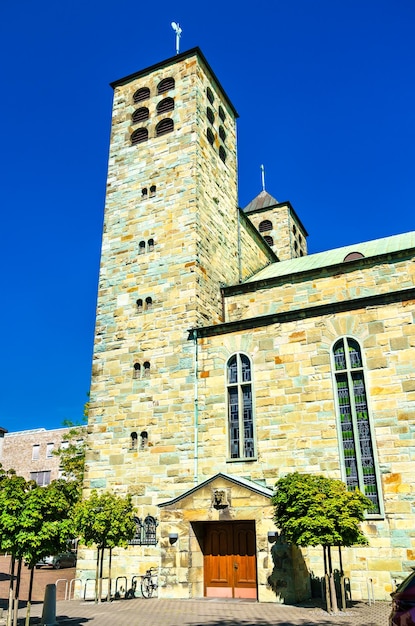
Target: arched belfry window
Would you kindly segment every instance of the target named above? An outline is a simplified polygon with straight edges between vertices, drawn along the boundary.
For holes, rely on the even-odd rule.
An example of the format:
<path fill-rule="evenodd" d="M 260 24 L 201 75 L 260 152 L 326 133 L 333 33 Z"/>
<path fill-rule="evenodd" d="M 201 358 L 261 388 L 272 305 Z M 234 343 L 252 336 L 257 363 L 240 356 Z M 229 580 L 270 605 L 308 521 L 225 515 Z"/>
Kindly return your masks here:
<path fill-rule="evenodd" d="M 156 136 L 158 137 L 170 132 L 174 131 L 174 123 L 172 119 L 168 118 L 162 120 L 157 124 L 156 129 Z"/>
<path fill-rule="evenodd" d="M 140 102 L 149 98 L 150 96 L 150 89 L 146 87 L 145 87 L 138 89 L 133 95 L 133 100 L 135 103 Z"/>
<path fill-rule="evenodd" d="M 158 103 L 156 109 L 158 114 L 165 113 L 169 111 L 174 110 L 174 102 L 173 98 L 169 97 L 166 97 Z"/>
<path fill-rule="evenodd" d="M 272 222 L 269 220 L 264 220 L 260 222 L 258 229 L 260 233 L 265 232 L 272 230 Z"/>
<path fill-rule="evenodd" d="M 157 87 L 157 91 L 158 95 L 165 93 L 165 92 L 175 88 L 175 82 L 174 78 L 170 77 L 164 79 L 159 83 Z"/>
<path fill-rule="evenodd" d="M 227 386 L 228 410 L 229 455 L 231 459 L 253 459 L 255 454 L 252 385 L 252 370 L 250 358 L 246 355 L 241 353 L 237 353 L 229 358 L 227 365 Z"/>
<path fill-rule="evenodd" d="M 145 128 L 140 128 L 136 130 L 131 134 L 131 144 L 134 145 L 144 142 L 148 140 L 148 130 Z"/>
<path fill-rule="evenodd" d="M 138 122 L 147 120 L 149 117 L 149 109 L 145 107 L 140 107 L 139 109 L 135 110 L 133 114 L 132 115 L 132 119 L 133 123 L 138 123 Z"/>
<path fill-rule="evenodd" d="M 349 490 L 358 488 L 372 501 L 373 507 L 369 514 L 381 514 L 380 492 L 376 468 L 375 451 L 371 428 L 362 352 L 359 344 L 356 340 L 349 337 L 345 337 L 338 340 L 333 346 L 332 357 L 333 369 L 335 381 L 338 424 L 345 481 Z"/>

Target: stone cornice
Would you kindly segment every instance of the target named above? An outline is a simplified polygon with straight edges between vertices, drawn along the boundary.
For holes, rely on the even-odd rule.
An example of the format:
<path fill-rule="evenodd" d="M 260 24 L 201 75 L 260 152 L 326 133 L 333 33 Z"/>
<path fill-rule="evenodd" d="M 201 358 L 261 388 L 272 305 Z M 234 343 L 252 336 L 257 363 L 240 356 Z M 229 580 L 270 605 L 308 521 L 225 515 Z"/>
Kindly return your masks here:
<path fill-rule="evenodd" d="M 189 329 L 189 339 L 201 338 L 225 334 L 233 332 L 244 331 L 265 326 L 284 323 L 321 316 L 328 315 L 370 307 L 394 303 L 401 301 L 415 300 L 415 288 L 410 288 L 384 294 L 377 294 L 365 297 L 327 303 L 315 306 L 298 309 L 230 322 L 199 328 Z"/>

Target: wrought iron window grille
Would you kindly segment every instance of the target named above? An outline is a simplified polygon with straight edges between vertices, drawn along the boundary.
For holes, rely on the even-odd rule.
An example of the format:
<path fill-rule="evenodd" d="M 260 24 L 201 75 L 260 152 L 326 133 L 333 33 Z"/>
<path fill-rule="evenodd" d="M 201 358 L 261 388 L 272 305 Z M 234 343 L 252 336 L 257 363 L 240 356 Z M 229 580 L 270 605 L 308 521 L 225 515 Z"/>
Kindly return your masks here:
<path fill-rule="evenodd" d="M 157 545 L 156 531 L 158 524 L 158 522 L 153 516 L 147 515 L 144 520 L 138 517 L 134 517 L 134 521 L 136 524 L 136 533 L 133 539 L 129 541 L 129 545 Z"/>

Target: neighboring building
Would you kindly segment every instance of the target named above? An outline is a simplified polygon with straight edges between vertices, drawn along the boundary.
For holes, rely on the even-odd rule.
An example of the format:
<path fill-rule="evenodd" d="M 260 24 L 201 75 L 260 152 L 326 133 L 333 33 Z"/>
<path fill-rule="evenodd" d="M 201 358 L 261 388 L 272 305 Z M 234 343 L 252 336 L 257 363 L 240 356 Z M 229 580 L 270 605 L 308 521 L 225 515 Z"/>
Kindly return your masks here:
<path fill-rule="evenodd" d="M 41 428 L 37 429 L 27 430 L 9 433 L 5 432 L 0 450 L 0 462 L 5 470 L 14 469 L 18 475 L 22 476 L 27 480 L 31 479 L 36 481 L 39 485 L 43 486 L 60 477 L 60 458 L 52 453 L 62 445 L 62 436 L 69 432 L 69 428 L 63 428 L 48 430 Z"/>
<path fill-rule="evenodd" d="M 266 601 L 293 601 L 309 595 L 311 575 L 322 576 L 322 550 L 299 550 L 276 539 L 271 498 L 276 480 L 290 471 L 311 472 L 344 480 L 351 489 L 358 485 L 372 500 L 374 507 L 363 526 L 371 546 L 343 550 L 344 567 L 355 599 L 366 597 L 368 581 L 373 581 L 376 598 L 387 599 L 394 583 L 414 562 L 414 460 L 415 232 L 307 256 L 306 230 L 289 202 L 279 202 L 264 190 L 242 211 L 237 205 L 236 112 L 200 50 L 196 48 L 113 83 L 114 100 L 92 378 L 84 494 L 94 488 L 132 494 L 137 511 L 137 535 L 128 550 L 113 551 L 113 576 L 133 577 L 151 565 L 158 566 L 161 597 L 246 597 Z M 79 575 L 86 579 L 95 575 L 95 551 L 82 548 L 78 563 Z"/>

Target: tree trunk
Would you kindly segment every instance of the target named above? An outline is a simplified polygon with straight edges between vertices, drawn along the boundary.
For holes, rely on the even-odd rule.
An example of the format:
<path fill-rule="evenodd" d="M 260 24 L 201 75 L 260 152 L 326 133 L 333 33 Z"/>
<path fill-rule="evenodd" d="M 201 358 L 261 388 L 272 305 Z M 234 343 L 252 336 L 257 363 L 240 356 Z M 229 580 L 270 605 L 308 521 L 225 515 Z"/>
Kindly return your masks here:
<path fill-rule="evenodd" d="M 345 585 L 344 574 L 342 562 L 341 546 L 339 545 L 338 547 L 339 551 L 339 555 L 340 575 L 341 599 L 342 599 L 342 611 L 346 611 L 346 602 Z"/>
<path fill-rule="evenodd" d="M 336 614 L 338 611 L 337 598 L 336 593 L 335 584 L 332 566 L 331 551 L 331 546 L 328 546 L 328 555 L 329 571 L 330 589 L 331 603 L 332 611 Z"/>
<path fill-rule="evenodd" d="M 112 548 L 109 548 L 109 561 L 108 580 L 108 589 L 107 600 L 108 602 L 111 601 L 111 577 L 112 557 Z"/>
<path fill-rule="evenodd" d="M 14 600 L 13 621 L 13 626 L 17 626 L 18 614 L 19 602 L 19 598 L 20 586 L 21 576 L 22 558 L 19 558 L 18 562 L 18 566 L 16 584 Z"/>
<path fill-rule="evenodd" d="M 98 602 L 101 603 L 102 599 L 102 585 L 103 569 L 104 549 L 102 546 L 101 551 L 100 565 L 99 572 L 99 591 Z"/>
<path fill-rule="evenodd" d="M 31 605 L 32 595 L 33 585 L 34 567 L 32 567 L 30 571 L 30 578 L 29 585 L 28 600 L 26 614 L 26 619 L 25 626 L 29 626 L 30 624 L 30 617 Z"/>
<path fill-rule="evenodd" d="M 328 573 L 327 556 L 327 546 L 323 546 L 324 563 L 325 579 L 325 589 L 326 609 L 329 614 L 331 611 L 330 592 L 329 577 Z"/>
<path fill-rule="evenodd" d="M 11 557 L 9 575 L 10 575 L 9 588 L 8 610 L 7 619 L 7 626 L 11 626 L 13 617 L 13 601 L 14 583 L 14 579 L 15 559 L 13 555 Z"/>
<path fill-rule="evenodd" d="M 100 549 L 101 548 L 97 547 L 97 555 L 96 570 L 95 589 L 95 603 L 99 602 L 98 601 L 98 587 L 99 569 L 99 565 Z"/>

